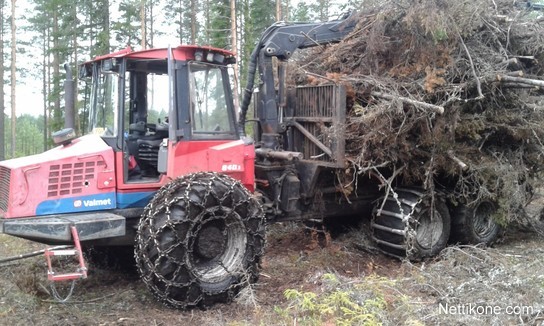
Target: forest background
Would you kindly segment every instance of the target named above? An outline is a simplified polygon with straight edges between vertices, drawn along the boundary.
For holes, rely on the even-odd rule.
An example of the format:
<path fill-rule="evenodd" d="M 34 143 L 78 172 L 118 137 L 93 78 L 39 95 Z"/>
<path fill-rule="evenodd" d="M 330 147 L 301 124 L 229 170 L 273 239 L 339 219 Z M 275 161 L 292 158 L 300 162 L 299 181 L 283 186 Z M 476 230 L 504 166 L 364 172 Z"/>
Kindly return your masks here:
<path fill-rule="evenodd" d="M 3 82 L 0 92 L 0 124 L 0 160 L 40 153 L 52 147 L 51 133 L 63 128 L 64 122 L 63 82 L 65 78 L 64 63 L 69 63 L 73 72 L 77 72 L 77 65 L 96 56 L 113 52 L 130 46 L 135 50 L 181 44 L 192 44 L 207 45 L 232 50 L 237 54 L 237 64 L 232 71 L 239 85 L 244 85 L 248 58 L 262 32 L 276 21 L 325 21 L 338 17 L 342 12 L 362 6 L 366 1 L 345 0 L 143 0 L 0 0 L 0 61 L 0 78 Z M 78 82 L 77 73 L 73 73 L 77 85 L 76 118 L 76 131 L 81 134 L 87 115 L 88 89 L 84 82 Z"/>

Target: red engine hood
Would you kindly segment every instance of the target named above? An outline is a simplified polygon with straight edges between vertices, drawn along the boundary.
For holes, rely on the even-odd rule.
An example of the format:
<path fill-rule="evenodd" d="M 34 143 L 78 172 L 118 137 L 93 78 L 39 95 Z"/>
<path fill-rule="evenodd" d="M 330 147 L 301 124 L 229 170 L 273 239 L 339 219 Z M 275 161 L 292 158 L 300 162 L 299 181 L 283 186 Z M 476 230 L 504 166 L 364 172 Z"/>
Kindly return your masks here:
<path fill-rule="evenodd" d="M 0 215 L 5 218 L 23 217 L 80 211 L 85 210 L 78 206 L 77 202 L 70 207 L 67 206 L 71 199 L 84 198 L 99 195 L 95 198 L 88 198 L 88 200 L 98 200 L 107 194 L 115 191 L 114 158 L 113 150 L 97 135 L 87 135 L 75 140 L 67 146 L 60 146 L 40 154 L 0 162 Z M 113 208 L 116 202 L 112 202 Z M 100 205 L 90 205 L 96 207 Z"/>

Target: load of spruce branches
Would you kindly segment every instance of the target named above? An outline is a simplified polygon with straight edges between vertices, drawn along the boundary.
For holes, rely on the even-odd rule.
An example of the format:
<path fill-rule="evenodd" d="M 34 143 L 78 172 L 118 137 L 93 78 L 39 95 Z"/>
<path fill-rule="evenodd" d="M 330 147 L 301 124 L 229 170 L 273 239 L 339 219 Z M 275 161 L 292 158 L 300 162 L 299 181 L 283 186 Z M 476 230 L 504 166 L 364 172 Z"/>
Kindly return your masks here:
<path fill-rule="evenodd" d="M 295 84 L 343 83 L 348 89 L 347 153 L 354 164 L 362 169 L 378 168 L 406 184 L 422 185 L 429 190 L 448 186 L 451 197 L 469 204 L 479 199 L 488 198 L 500 203 L 503 222 L 519 221 L 527 216 L 526 208 L 542 185 L 544 169 L 544 12 L 528 10 L 525 2 L 506 0 L 385 0 L 370 6 L 366 0 L 357 13 L 358 27 L 340 43 L 317 49 L 297 60 L 293 67 L 298 67 L 292 77 Z M 536 218 L 544 220 L 540 209 Z"/>

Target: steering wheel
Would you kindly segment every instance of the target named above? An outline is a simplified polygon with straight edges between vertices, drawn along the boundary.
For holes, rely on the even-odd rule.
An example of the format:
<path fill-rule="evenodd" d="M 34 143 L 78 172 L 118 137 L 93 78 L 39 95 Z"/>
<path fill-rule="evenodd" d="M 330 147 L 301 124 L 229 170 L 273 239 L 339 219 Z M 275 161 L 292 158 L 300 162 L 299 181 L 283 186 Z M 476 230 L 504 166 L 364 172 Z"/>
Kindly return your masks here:
<path fill-rule="evenodd" d="M 146 126 L 147 129 L 149 129 L 149 131 L 154 132 L 156 132 L 156 124 L 154 123 L 147 123 Z"/>

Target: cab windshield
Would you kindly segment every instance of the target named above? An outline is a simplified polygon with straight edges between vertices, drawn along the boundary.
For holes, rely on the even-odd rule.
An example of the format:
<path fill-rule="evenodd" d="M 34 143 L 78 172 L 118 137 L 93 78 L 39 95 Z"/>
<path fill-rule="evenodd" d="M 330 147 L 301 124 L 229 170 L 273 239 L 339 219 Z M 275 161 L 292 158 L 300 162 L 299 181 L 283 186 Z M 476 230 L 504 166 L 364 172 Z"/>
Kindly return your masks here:
<path fill-rule="evenodd" d="M 227 89 L 223 78 L 225 75 L 220 67 L 207 64 L 192 62 L 190 65 L 190 76 L 191 118 L 191 127 L 194 138 L 212 138 L 216 136 L 235 133 L 233 124 L 234 118 L 230 116 L 232 114 L 227 103 L 228 99 L 226 95 Z"/>
<path fill-rule="evenodd" d="M 93 134 L 105 137 L 116 137 L 118 133 L 117 114 L 119 97 L 118 96 L 119 79 L 117 73 L 113 72 L 103 72 L 101 68 L 94 71 L 98 78 L 94 78 L 96 83 L 91 96 L 91 107 L 92 109 L 89 115 L 89 131 Z"/>

